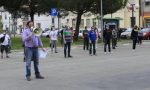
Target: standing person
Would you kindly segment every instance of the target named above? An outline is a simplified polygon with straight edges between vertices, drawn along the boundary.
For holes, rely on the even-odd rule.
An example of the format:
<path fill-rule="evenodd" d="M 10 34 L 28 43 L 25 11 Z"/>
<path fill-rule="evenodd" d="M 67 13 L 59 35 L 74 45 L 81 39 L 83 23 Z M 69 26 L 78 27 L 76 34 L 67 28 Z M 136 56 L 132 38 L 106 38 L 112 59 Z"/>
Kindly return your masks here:
<path fill-rule="evenodd" d="M 141 28 L 138 32 L 138 42 L 140 46 L 142 43 L 143 36 L 143 32 Z"/>
<path fill-rule="evenodd" d="M 0 44 L 1 50 L 1 59 L 3 59 L 3 54 L 5 50 L 6 55 L 6 58 L 9 58 L 8 52 L 9 53 L 8 47 L 9 45 L 10 37 L 5 30 L 4 34 L 2 34 L 1 33 L 0 38 L 4 38 L 2 43 Z"/>
<path fill-rule="evenodd" d="M 68 57 L 71 58 L 73 57 L 70 55 L 71 49 L 71 44 L 73 39 L 72 35 L 73 33 L 71 29 L 68 29 L 67 25 L 66 28 L 63 32 L 64 46 L 64 56 L 66 59 L 68 53 Z M 67 50 L 68 48 L 68 52 L 67 54 Z"/>
<path fill-rule="evenodd" d="M 49 34 L 50 40 L 51 44 L 50 42 L 51 46 L 50 44 L 51 48 L 51 52 L 53 53 L 53 48 L 55 48 L 55 53 L 59 53 L 57 51 L 57 44 L 58 34 L 58 30 L 56 30 L 54 26 L 51 28 L 51 32 Z"/>
<path fill-rule="evenodd" d="M 62 48 L 64 44 L 63 40 L 64 42 L 63 36 L 64 26 L 63 29 L 58 33 L 60 33 L 61 43 Z"/>
<path fill-rule="evenodd" d="M 42 77 L 39 71 L 39 59 L 38 48 L 41 47 L 44 52 L 45 50 L 43 47 L 42 41 L 41 41 L 40 37 L 35 35 L 32 33 L 32 29 L 31 28 L 33 27 L 33 23 L 32 21 L 28 21 L 26 26 L 27 26 L 24 31 L 22 35 L 22 39 L 24 43 L 25 49 L 26 69 L 26 77 L 27 81 L 31 81 L 31 60 L 33 60 L 34 64 L 35 75 L 36 79 L 44 79 L 43 75 Z"/>
<path fill-rule="evenodd" d="M 109 53 L 111 53 L 111 45 L 110 47 L 111 42 L 112 32 L 109 28 L 109 26 L 106 26 L 106 28 L 103 33 L 104 41 L 104 51 L 106 55 L 107 53 L 107 44 L 108 46 Z"/>
<path fill-rule="evenodd" d="M 89 55 L 93 56 L 92 55 L 92 50 L 93 52 L 93 55 L 96 55 L 96 48 L 95 44 L 96 46 L 97 34 L 94 27 L 91 27 L 91 30 L 89 32 L 89 38 L 90 46 Z M 93 47 L 93 50 L 92 49 Z"/>
<path fill-rule="evenodd" d="M 89 50 L 89 36 L 88 38 L 89 34 L 88 36 L 89 32 L 87 29 L 87 27 L 85 27 L 85 30 L 83 32 L 83 50 L 86 50 L 84 49 Z"/>
<path fill-rule="evenodd" d="M 136 44 L 138 39 L 138 27 L 139 26 L 135 25 L 131 33 L 131 38 L 133 41 L 133 47 L 132 48 L 134 52 L 136 48 Z"/>
<path fill-rule="evenodd" d="M 9 40 L 8 49 L 8 53 L 11 53 L 11 34 L 8 27 L 6 29 L 7 36 L 8 34 L 10 38 Z"/>
<path fill-rule="evenodd" d="M 97 47 L 99 36 L 98 28 L 95 27 L 96 36 L 97 36 L 95 47 L 97 48 Z"/>
<path fill-rule="evenodd" d="M 114 28 L 112 31 L 112 48 L 115 49 L 116 49 L 117 41 L 117 32 Z"/>

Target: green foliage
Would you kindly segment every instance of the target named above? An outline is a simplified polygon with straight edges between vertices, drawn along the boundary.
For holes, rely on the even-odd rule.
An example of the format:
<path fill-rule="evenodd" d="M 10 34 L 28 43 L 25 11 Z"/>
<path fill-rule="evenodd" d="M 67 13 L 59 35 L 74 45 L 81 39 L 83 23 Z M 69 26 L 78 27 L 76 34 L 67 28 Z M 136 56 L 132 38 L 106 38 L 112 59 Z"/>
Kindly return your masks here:
<path fill-rule="evenodd" d="M 1 15 L 0 18 L 0 33 L 4 32 L 3 31 L 2 27 L 3 29 L 3 25 L 1 21 L 2 17 Z"/>
<path fill-rule="evenodd" d="M 103 13 L 104 15 L 116 12 L 117 11 L 120 9 L 125 7 L 127 3 L 128 0 L 102 0 L 103 2 Z M 101 8 L 101 4 L 100 0 L 94 0 L 94 4 L 92 4 L 96 6 L 93 6 L 92 10 L 90 11 L 92 12 L 98 14 L 96 13 L 100 13 Z"/>

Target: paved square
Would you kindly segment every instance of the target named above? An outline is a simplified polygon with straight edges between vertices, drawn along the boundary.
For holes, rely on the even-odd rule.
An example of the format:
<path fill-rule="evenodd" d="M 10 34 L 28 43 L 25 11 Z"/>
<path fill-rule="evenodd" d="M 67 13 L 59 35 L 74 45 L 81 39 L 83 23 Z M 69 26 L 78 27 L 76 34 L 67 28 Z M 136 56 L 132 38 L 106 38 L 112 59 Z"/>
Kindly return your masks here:
<path fill-rule="evenodd" d="M 25 80 L 25 64 L 22 59 L 23 57 L 23 53 L 21 52 L 13 52 L 10 56 L 12 57 L 9 59 L 0 59 L 0 90 L 150 90 L 150 44 L 149 42 L 145 42 L 142 46 L 137 46 L 137 48 L 135 52 L 133 52 L 131 48 L 131 44 L 119 45 L 119 47 L 115 50 L 113 50 L 113 54 L 109 54 L 105 55 L 103 52 L 103 46 L 99 46 L 97 49 L 97 56 L 89 56 L 88 51 L 84 51 L 82 50 L 82 46 L 73 47 L 72 50 L 72 54 L 74 57 L 69 59 L 69 58 L 65 59 L 63 56 L 63 49 L 61 48 L 59 49 L 59 53 L 55 54 L 53 54 L 49 53 L 48 57 L 46 59 L 40 60 L 40 70 L 42 74 L 46 78 L 43 80 L 36 80 L 34 74 L 34 70 L 32 70 L 32 81 L 29 82 Z"/>

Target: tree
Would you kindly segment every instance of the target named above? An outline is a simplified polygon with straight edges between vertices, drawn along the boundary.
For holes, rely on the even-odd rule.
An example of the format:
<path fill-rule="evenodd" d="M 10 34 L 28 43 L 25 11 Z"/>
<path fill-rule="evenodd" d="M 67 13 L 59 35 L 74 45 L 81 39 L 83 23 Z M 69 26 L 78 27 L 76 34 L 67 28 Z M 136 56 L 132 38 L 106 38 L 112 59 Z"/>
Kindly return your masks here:
<path fill-rule="evenodd" d="M 81 18 L 83 14 L 87 12 L 91 12 L 97 14 L 100 12 L 100 0 L 60 0 L 59 4 L 60 3 L 61 3 L 60 6 L 65 9 L 74 13 L 75 14 L 77 14 L 76 28 L 77 34 L 75 37 L 77 41 L 78 39 L 79 29 L 81 21 Z M 104 8 L 103 12 L 104 16 L 106 14 L 113 13 L 122 8 L 126 5 L 127 1 L 128 0 L 103 0 L 103 8 Z"/>
<path fill-rule="evenodd" d="M 4 3 L 3 5 L 5 9 L 9 11 L 9 12 L 13 14 L 20 13 L 20 12 L 26 14 L 30 15 L 31 21 L 34 21 L 34 16 L 37 12 L 38 14 L 42 13 L 49 12 L 50 8 L 56 5 L 57 2 L 54 0 L 48 0 L 50 1 L 46 0 L 6 0 L 2 3 Z"/>

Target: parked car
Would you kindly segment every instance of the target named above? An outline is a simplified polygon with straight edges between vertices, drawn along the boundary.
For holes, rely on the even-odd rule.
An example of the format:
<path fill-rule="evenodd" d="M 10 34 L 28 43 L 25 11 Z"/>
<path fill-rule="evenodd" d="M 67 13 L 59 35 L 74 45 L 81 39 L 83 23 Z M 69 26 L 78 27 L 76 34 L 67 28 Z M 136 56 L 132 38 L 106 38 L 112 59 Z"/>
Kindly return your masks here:
<path fill-rule="evenodd" d="M 143 30 L 142 28 L 143 35 L 143 39 L 148 40 L 150 39 L 150 28 L 144 28 Z"/>
<path fill-rule="evenodd" d="M 43 33 L 42 32 L 42 36 L 47 37 L 49 35 L 50 31 L 51 30 L 47 31 Z"/>
<path fill-rule="evenodd" d="M 50 28 L 46 28 L 41 32 L 44 33 L 48 31 L 50 31 Z"/>
<path fill-rule="evenodd" d="M 83 30 L 80 30 L 78 36 L 81 37 L 83 36 Z M 74 36 L 78 35 L 77 34 L 77 31 L 75 29 L 74 31 Z"/>
<path fill-rule="evenodd" d="M 121 38 L 126 38 L 126 39 L 131 37 L 132 28 L 128 28 L 126 31 L 121 33 Z"/>

